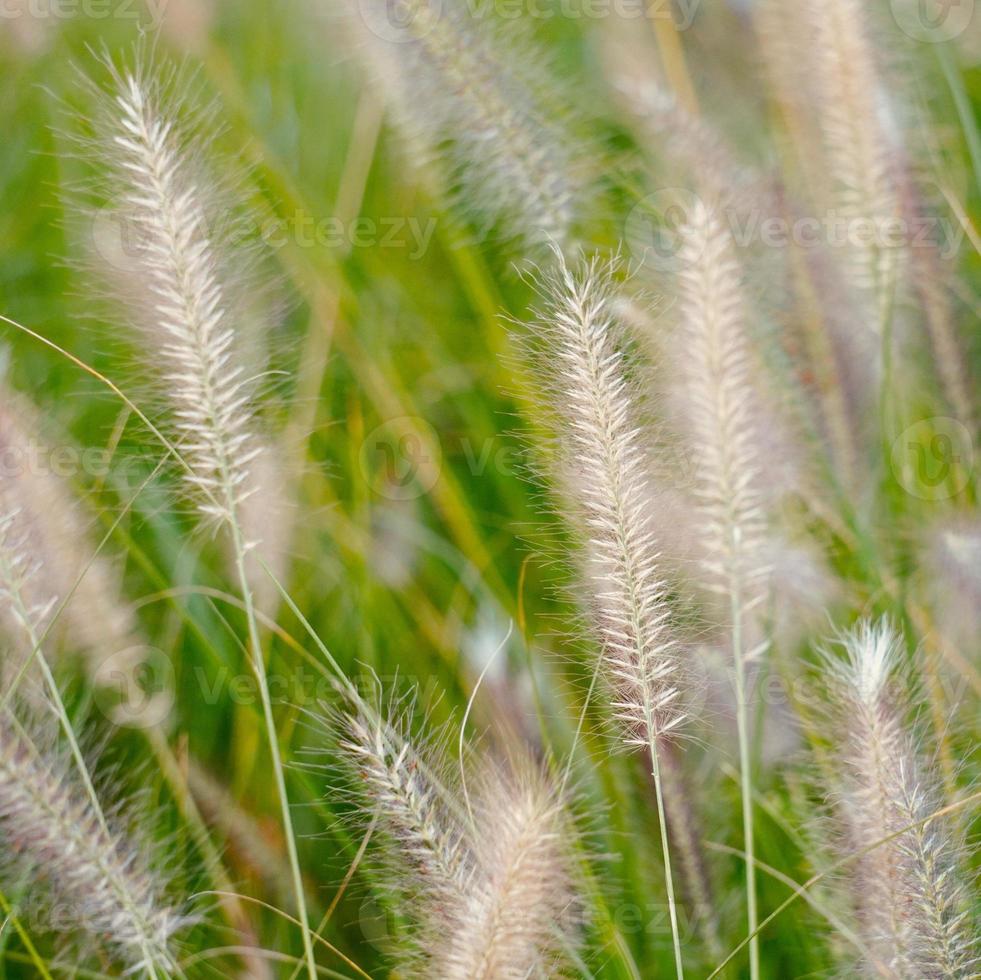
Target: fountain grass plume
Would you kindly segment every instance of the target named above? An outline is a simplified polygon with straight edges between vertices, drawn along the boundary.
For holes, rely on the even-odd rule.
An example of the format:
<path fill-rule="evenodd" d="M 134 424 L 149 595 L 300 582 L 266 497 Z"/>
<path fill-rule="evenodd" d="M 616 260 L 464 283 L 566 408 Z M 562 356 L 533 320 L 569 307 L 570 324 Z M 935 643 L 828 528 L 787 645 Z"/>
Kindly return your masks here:
<path fill-rule="evenodd" d="M 863 940 L 876 960 L 888 965 L 891 975 L 907 980 L 932 976 L 968 980 L 979 964 L 979 938 L 959 878 L 953 834 L 945 819 L 926 820 L 942 806 L 942 794 L 924 761 L 919 738 L 907 720 L 909 703 L 902 691 L 902 638 L 887 620 L 861 622 L 842 638 L 845 657 L 826 651 L 823 668 L 829 685 L 834 753 L 840 767 L 839 783 L 833 790 L 834 805 L 843 831 L 842 847 L 865 852 L 849 871 L 848 881 Z M 872 846 L 889 835 L 897 835 L 880 846 Z"/>
<path fill-rule="evenodd" d="M 385 0 L 363 2 L 354 19 L 364 52 L 415 155 L 445 162 L 449 185 L 459 187 L 461 204 L 472 211 L 485 228 L 534 248 L 553 241 L 568 245 L 589 193 L 591 164 L 563 117 L 557 84 L 541 70 L 544 55 L 522 36 L 516 22 L 499 23 L 490 7 L 472 9 L 460 1 L 408 0 L 395 18 Z"/>
<path fill-rule="evenodd" d="M 173 976 L 178 972 L 173 937 L 192 920 L 167 902 L 167 882 L 148 860 L 150 845 L 112 827 L 94 810 L 67 757 L 53 744 L 35 744 L 7 711 L 0 720 L 0 827 L 6 844 L 7 860 L 46 887 L 62 912 L 68 911 L 71 922 L 101 947 L 113 950 L 116 958 L 128 967 L 128 973 L 151 976 Z"/>
<path fill-rule="evenodd" d="M 564 800 L 551 777 L 524 757 L 502 761 L 472 750 L 460 764 L 471 771 L 471 778 L 452 774 L 439 732 L 420 743 L 409 738 L 407 711 L 379 712 L 362 703 L 355 711 L 342 715 L 340 748 L 359 777 L 358 796 L 368 800 L 359 807 L 378 822 L 388 845 L 382 882 L 405 899 L 401 904 L 413 921 L 411 936 L 403 949 L 404 975 L 419 978 L 437 976 L 450 980 L 514 980 L 543 973 L 559 977 L 568 953 L 580 943 L 568 819 Z"/>

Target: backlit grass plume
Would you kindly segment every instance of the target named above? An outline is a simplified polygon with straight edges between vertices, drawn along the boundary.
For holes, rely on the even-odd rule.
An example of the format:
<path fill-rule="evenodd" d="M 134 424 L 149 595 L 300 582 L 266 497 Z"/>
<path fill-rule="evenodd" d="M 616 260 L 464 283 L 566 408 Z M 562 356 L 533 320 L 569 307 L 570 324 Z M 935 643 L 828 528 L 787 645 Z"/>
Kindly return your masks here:
<path fill-rule="evenodd" d="M 833 0 L 827 3 L 808 3 L 802 15 L 810 19 L 813 32 L 810 43 L 816 77 L 816 98 L 828 167 L 841 212 L 857 228 L 856 222 L 864 222 L 868 232 L 858 250 L 858 262 L 850 264 L 860 284 L 875 291 L 883 317 L 894 288 L 899 251 L 887 243 L 887 223 L 898 218 L 899 209 L 889 150 L 889 136 L 883 121 L 886 108 L 866 11 L 860 0 Z M 872 322 L 871 327 L 879 330 L 883 324 Z"/>
<path fill-rule="evenodd" d="M 32 673 L 28 661 L 38 649 L 57 601 L 39 582 L 40 569 L 29 543 L 30 539 L 23 526 L 23 514 L 14 508 L 0 513 L 0 620 L 3 624 L 5 636 L 5 653 L 0 673 L 5 694 L 12 693 L 24 677 Z"/>
<path fill-rule="evenodd" d="M 165 883 L 150 866 L 147 841 L 133 839 L 110 828 L 93 808 L 83 787 L 76 781 L 69 762 L 53 745 L 35 745 L 7 712 L 0 721 L 0 831 L 4 839 L 5 861 L 29 874 L 32 880 L 48 891 L 58 914 L 51 923 L 67 918 L 94 943 L 107 950 L 134 975 L 167 978 L 178 972 L 173 947 L 174 934 L 187 924 L 188 918 L 167 904 Z"/>
<path fill-rule="evenodd" d="M 444 783 L 445 769 L 438 750 L 418 750 L 409 740 L 400 723 L 387 719 L 365 707 L 346 719 L 346 730 L 341 745 L 357 769 L 385 830 L 395 846 L 394 858 L 404 879 L 396 883 L 402 888 L 411 880 L 410 890 L 423 890 L 429 900 L 452 907 L 460 902 L 467 890 L 474 867 L 471 848 L 460 811 L 454 807 L 454 796 Z"/>
<path fill-rule="evenodd" d="M 405 964 L 408 977 L 440 977 L 446 980 L 516 980 L 533 975 L 560 976 L 561 964 L 580 942 L 575 914 L 577 900 L 570 865 L 569 823 L 561 795 L 539 768 L 524 760 L 501 765 L 486 757 L 464 763 L 476 771 L 471 792 L 465 790 L 460 777 L 451 777 L 438 745 L 414 746 L 401 725 L 364 708 L 346 719 L 342 747 L 359 773 L 372 810 L 390 844 L 389 869 L 391 887 L 406 898 L 403 907 L 414 922 Z"/>
<path fill-rule="evenodd" d="M 475 871 L 456 914 L 455 927 L 442 932 L 433 949 L 431 975 L 453 980 L 516 980 L 535 975 L 562 976 L 561 964 L 578 945 L 576 894 L 569 868 L 570 826 L 559 794 L 540 770 L 525 762 L 503 768 L 486 759 L 479 775 L 479 785 L 473 803 L 471 831 Z"/>
<path fill-rule="evenodd" d="M 46 632 L 56 611 L 64 604 L 56 643 L 62 648 L 84 654 L 90 677 L 97 683 L 128 682 L 143 655 L 134 611 L 121 598 L 117 577 L 108 561 L 97 553 L 85 516 L 68 482 L 56 474 L 55 453 L 43 438 L 38 411 L 7 385 L 0 386 L 0 443 L 6 462 L 0 480 L 0 503 L 5 514 L 2 551 L 7 585 L 3 607 L 11 614 L 15 590 L 29 609 L 35 640 Z M 8 624 L 7 635 L 29 640 L 23 613 L 16 614 L 16 624 Z M 10 581 L 9 574 L 19 578 L 19 586 Z"/>
<path fill-rule="evenodd" d="M 254 391 L 239 359 L 234 322 L 237 285 L 228 272 L 229 257 L 223 252 L 218 230 L 229 220 L 204 163 L 201 136 L 190 132 L 179 111 L 180 81 L 138 59 L 132 68 L 109 65 L 112 89 L 96 124 L 105 162 L 111 168 L 112 214 L 124 232 L 125 251 L 118 268 L 105 268 L 105 279 L 125 301 L 130 323 L 141 330 L 139 340 L 169 402 L 172 424 L 186 468 L 185 476 L 196 503 L 205 517 L 222 525 L 235 525 L 257 452 L 250 406 Z"/>
<path fill-rule="evenodd" d="M 613 268 L 594 260 L 577 272 L 560 259 L 554 276 L 543 279 L 545 304 L 535 324 L 550 396 L 561 431 L 557 465 L 584 533 L 583 572 L 598 636 L 603 646 L 603 667 L 616 693 L 614 708 L 627 744 L 654 750 L 660 740 L 676 734 L 686 719 L 681 651 L 670 626 L 670 612 L 647 507 L 651 498 L 644 444 L 620 343 L 625 337 L 617 315 Z"/>
<path fill-rule="evenodd" d="M 863 939 L 872 960 L 865 965 L 869 976 L 879 976 L 877 964 L 886 964 L 890 976 L 911 980 L 928 977 L 965 979 L 976 975 L 978 941 L 958 876 L 952 832 L 943 817 L 928 819 L 942 807 L 942 796 L 923 759 L 920 743 L 907 721 L 908 703 L 901 690 L 901 638 L 885 620 L 875 623 L 864 621 L 843 638 L 844 658 L 828 652 L 824 661 L 831 699 L 833 748 L 840 770 L 840 784 L 834 788 L 835 807 L 842 826 L 844 846 L 857 857 L 849 866 L 848 880 Z"/>
<path fill-rule="evenodd" d="M 547 385 L 558 428 L 558 466 L 569 506 L 582 534 L 581 572 L 585 597 L 584 614 L 600 646 L 600 667 L 612 692 L 612 707 L 627 745 L 640 747 L 649 753 L 656 786 L 669 900 L 676 943 L 676 966 L 680 976 L 682 969 L 662 788 L 660 754 L 662 742 L 678 735 L 687 717 L 681 646 L 674 636 L 648 508 L 651 499 L 642 430 L 639 426 L 622 350 L 623 329 L 617 317 L 613 268 L 594 259 L 578 272 L 558 258 L 556 272 L 542 283 L 546 304 L 535 325 Z"/>
<path fill-rule="evenodd" d="M 583 156 L 564 124 L 552 82 L 540 76 L 543 54 L 525 40 L 522 27 L 514 22 L 496 23 L 493 8 L 473 8 L 459 1 L 407 0 L 397 10 L 384 0 L 366 0 L 355 13 L 364 50 L 411 145 L 425 156 L 446 158 L 449 183 L 460 186 L 460 202 L 486 224 L 486 228 L 533 246 L 553 241 L 567 244 L 582 206 L 586 184 Z"/>
<path fill-rule="evenodd" d="M 701 510 L 705 576 L 714 589 L 727 597 L 735 593 L 741 610 L 758 594 L 766 568 L 763 558 L 765 521 L 759 485 L 763 465 L 755 432 L 750 350 L 740 272 L 731 236 L 720 218 L 701 202 L 693 208 L 687 224 L 681 229 L 680 274 L 682 326 L 677 339 L 685 419 L 697 504 Z"/>

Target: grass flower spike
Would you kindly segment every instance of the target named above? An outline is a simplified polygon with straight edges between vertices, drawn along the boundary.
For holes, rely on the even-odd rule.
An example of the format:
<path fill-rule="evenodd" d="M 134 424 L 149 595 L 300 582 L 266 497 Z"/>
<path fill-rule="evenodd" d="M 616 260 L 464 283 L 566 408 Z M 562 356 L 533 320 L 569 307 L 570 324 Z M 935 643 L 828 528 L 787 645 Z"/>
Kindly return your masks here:
<path fill-rule="evenodd" d="M 767 569 L 762 560 L 765 523 L 756 483 L 762 475 L 752 431 L 749 347 L 744 326 L 740 277 L 731 239 L 718 217 L 698 202 L 681 231 L 682 334 L 679 346 L 684 359 L 684 402 L 690 425 L 689 440 L 701 517 L 705 571 L 714 588 L 727 599 L 734 672 L 743 802 L 743 825 L 747 863 L 748 928 L 752 934 L 757 926 L 748 712 L 744 634 L 747 612 L 760 597 L 760 586 Z M 750 964 L 753 977 L 760 975 L 758 938 L 750 940 Z"/>
<path fill-rule="evenodd" d="M 453 812 L 452 798 L 437 777 L 442 768 L 434 753 L 418 752 L 395 724 L 365 708 L 347 719 L 347 732 L 342 745 L 357 768 L 387 832 L 396 845 L 398 862 L 415 884 L 441 903 L 457 904 L 466 892 L 472 870 L 472 857 L 458 812 Z"/>
<path fill-rule="evenodd" d="M 400 725 L 363 706 L 346 720 L 342 747 L 357 769 L 376 816 L 392 847 L 388 862 L 391 885 L 402 896 L 414 922 L 405 969 L 410 977 L 440 977 L 446 980 L 512 980 L 554 972 L 580 942 L 574 914 L 576 895 L 570 868 L 569 822 L 562 799 L 548 777 L 526 760 L 500 765 L 487 756 L 475 760 L 475 793 L 471 796 L 450 776 L 439 745 L 413 746 Z"/>
<path fill-rule="evenodd" d="M 52 624 L 52 616 L 64 603 L 59 646 L 84 653 L 89 675 L 97 684 L 110 680 L 117 684 L 125 674 L 128 684 L 144 653 L 133 609 L 121 600 L 118 582 L 111 564 L 96 552 L 84 514 L 69 485 L 55 474 L 52 464 L 54 453 L 41 439 L 39 412 L 8 386 L 0 386 L 0 446 L 9 461 L 0 477 L 0 503 L 6 516 L 0 549 L 3 555 L 4 607 L 10 612 L 17 593 L 31 610 L 29 624 L 20 613 L 14 622 L 8 623 L 7 636 L 19 636 L 25 644 L 31 631 L 39 639 Z"/>
<path fill-rule="evenodd" d="M 898 217 L 898 203 L 889 155 L 889 140 L 883 124 L 883 94 L 863 5 L 857 0 L 833 0 L 823 4 L 809 4 L 804 14 L 812 19 L 814 34 L 812 40 L 820 110 L 820 123 L 828 165 L 843 214 L 853 221 L 865 221 L 873 231 L 872 242 L 861 246 L 857 282 L 874 291 L 881 306 L 889 302 L 895 279 L 897 251 L 883 245 L 886 223 Z"/>
<path fill-rule="evenodd" d="M 114 70 L 114 128 L 105 134 L 108 157 L 116 172 L 118 217 L 133 232 L 132 273 L 138 276 L 144 291 L 133 304 L 133 314 L 162 369 L 161 383 L 168 395 L 181 451 L 187 465 L 186 477 L 204 515 L 223 524 L 234 523 L 258 449 L 254 442 L 249 407 L 252 393 L 236 354 L 229 281 L 223 279 L 224 259 L 211 229 L 220 215 L 194 155 L 187 150 L 174 107 L 168 104 L 162 82 L 156 82 L 146 69 Z"/>
<path fill-rule="evenodd" d="M 538 79 L 542 54 L 515 37 L 514 24 L 495 26 L 490 10 L 476 12 L 460 1 L 407 0 L 394 18 L 386 0 L 368 0 L 360 7 L 363 45 L 411 145 L 427 156 L 445 156 L 449 164 L 449 181 L 462 187 L 461 198 L 489 227 L 532 246 L 569 241 L 585 187 L 583 157 L 562 124 L 548 81 Z"/>
<path fill-rule="evenodd" d="M 499 771 L 493 763 L 485 762 L 481 778 L 481 792 L 474 805 L 472 836 L 475 870 L 455 916 L 456 920 L 435 945 L 430 972 L 425 976 L 439 976 L 449 980 L 516 980 L 535 975 L 560 976 L 559 965 L 569 949 L 575 949 L 575 891 L 569 870 L 569 826 L 560 797 L 541 773 L 528 766 Z"/>
<path fill-rule="evenodd" d="M 620 344 L 623 334 L 616 313 L 612 269 L 594 260 L 579 275 L 560 260 L 555 277 L 544 282 L 547 304 L 536 326 L 551 375 L 548 382 L 562 431 L 560 467 L 585 535 L 583 568 L 603 653 L 603 667 L 615 693 L 614 709 L 628 744 L 654 750 L 661 739 L 676 734 L 686 719 L 683 691 L 681 650 L 672 633 L 654 538 L 646 510 L 650 497 L 645 454 Z"/>
<path fill-rule="evenodd" d="M 43 881 L 91 939 L 112 948 L 135 976 L 171 977 L 177 972 L 172 937 L 189 921 L 163 901 L 164 885 L 149 867 L 144 844 L 108 829 L 98 814 L 94 812 L 81 786 L 77 786 L 66 759 L 48 746 L 43 755 L 7 714 L 0 723 L 0 825 L 9 859 L 26 866 L 35 881 Z"/>
<path fill-rule="evenodd" d="M 863 938 L 875 963 L 885 963 L 891 976 L 907 980 L 930 976 L 967 980 L 978 966 L 978 939 L 973 935 L 957 872 L 952 835 L 943 818 L 927 819 L 941 807 L 942 795 L 925 768 L 917 738 L 906 724 L 907 705 L 898 690 L 901 639 L 887 621 L 861 623 L 844 638 L 845 659 L 828 653 L 824 664 L 831 687 L 836 751 L 841 767 L 841 783 L 835 795 L 847 845 L 860 855 L 852 869 L 849 880 Z M 868 965 L 869 976 L 877 976 L 873 964 Z"/>

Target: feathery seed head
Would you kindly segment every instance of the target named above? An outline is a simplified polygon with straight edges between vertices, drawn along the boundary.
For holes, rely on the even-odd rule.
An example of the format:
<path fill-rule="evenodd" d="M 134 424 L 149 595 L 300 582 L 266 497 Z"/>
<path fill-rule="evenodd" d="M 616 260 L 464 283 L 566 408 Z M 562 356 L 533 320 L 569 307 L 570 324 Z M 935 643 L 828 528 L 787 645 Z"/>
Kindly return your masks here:
<path fill-rule="evenodd" d="M 418 749 L 405 735 L 403 722 L 389 720 L 363 705 L 360 711 L 346 717 L 346 735 L 341 745 L 357 767 L 365 788 L 396 847 L 395 863 L 407 877 L 401 884 L 411 881 L 413 890 L 421 890 L 440 902 L 455 902 L 466 889 L 472 862 L 468 843 L 450 792 L 443 783 L 444 767 L 437 744 L 430 746 L 428 751 Z"/>
<path fill-rule="evenodd" d="M 567 840 L 569 829 L 562 800 L 543 773 L 526 762 L 503 767 L 486 760 L 480 770 L 479 793 L 474 802 L 472 836 L 476 867 L 466 892 L 450 917 L 453 927 L 442 933 L 431 956 L 429 977 L 435 975 L 451 980 L 517 980 L 536 975 L 560 976 L 563 957 L 578 944 L 575 916 L 575 891 L 571 874 Z"/>
<path fill-rule="evenodd" d="M 561 796 L 545 773 L 526 759 L 499 763 L 486 756 L 464 762 L 472 771 L 469 791 L 464 792 L 462 775 L 451 775 L 438 740 L 417 746 L 405 734 L 407 720 L 386 718 L 363 704 L 346 718 L 342 748 L 359 771 L 361 784 L 392 846 L 393 887 L 410 897 L 403 905 L 415 921 L 404 964 L 408 976 L 468 980 L 515 980 L 543 972 L 555 977 L 563 956 L 580 942 L 572 911 L 575 901 L 568 844 L 570 828 Z"/>
<path fill-rule="evenodd" d="M 845 659 L 826 653 L 825 666 L 830 685 L 835 750 L 841 765 L 840 785 L 836 789 L 837 807 L 850 847 L 861 854 L 849 869 L 849 881 L 864 940 L 875 962 L 887 964 L 892 974 L 905 980 L 927 977 L 969 978 L 977 961 L 977 942 L 963 909 L 953 836 L 944 818 L 927 819 L 941 807 L 941 795 L 922 759 L 919 741 L 906 722 L 907 704 L 897 687 L 902 639 L 885 619 L 878 623 L 863 621 L 843 638 Z"/>
<path fill-rule="evenodd" d="M 681 231 L 680 273 L 682 333 L 679 342 L 682 388 L 698 500 L 702 515 L 704 565 L 718 590 L 729 593 L 737 582 L 747 601 L 767 571 L 762 559 L 765 522 L 758 485 L 763 474 L 754 431 L 749 343 L 746 335 L 740 275 L 730 235 L 716 214 L 698 202 Z"/>
<path fill-rule="evenodd" d="M 84 653 L 90 676 L 100 684 L 106 663 L 111 663 L 115 684 L 121 675 L 131 676 L 143 649 L 133 610 L 120 599 L 117 577 L 109 563 L 95 551 L 82 510 L 72 491 L 46 462 L 50 449 L 42 440 L 40 419 L 34 406 L 5 385 L 0 385 L 0 446 L 15 465 L 7 466 L 0 480 L 0 602 L 8 618 L 7 634 L 19 637 L 29 653 L 52 624 L 52 614 L 67 601 L 59 623 L 66 648 Z"/>
<path fill-rule="evenodd" d="M 810 3 L 805 13 L 813 27 L 814 70 L 817 78 L 816 97 L 829 172 L 836 184 L 837 204 L 846 217 L 870 222 L 875 232 L 873 244 L 861 246 L 857 262 L 851 264 L 858 284 L 871 289 L 893 277 L 899 253 L 883 245 L 887 224 L 898 215 L 898 203 L 889 147 L 891 142 L 884 119 L 884 95 L 863 3 L 858 0 L 833 0 L 825 3 Z"/>
<path fill-rule="evenodd" d="M 93 939 L 112 948 L 133 974 L 154 973 L 169 976 L 176 970 L 172 937 L 190 920 L 163 903 L 164 884 L 149 867 L 145 844 L 103 827 L 83 789 L 76 785 L 69 763 L 55 747 L 45 746 L 43 753 L 25 734 L 9 715 L 0 720 L 0 829 L 10 861 L 25 867 L 71 910 L 73 922 Z"/>
<path fill-rule="evenodd" d="M 0 514 L 0 606 L 7 621 L 7 634 L 20 640 L 19 645 L 25 647 L 25 654 L 30 654 L 42 634 L 57 600 L 38 585 L 40 565 L 32 556 L 33 550 L 23 527 L 23 514 L 15 510 Z"/>
<path fill-rule="evenodd" d="M 618 319 L 612 266 L 594 260 L 576 272 L 559 257 L 556 272 L 542 283 L 547 304 L 535 324 L 541 351 L 539 362 L 545 375 L 559 436 L 559 466 L 568 488 L 567 504 L 581 531 L 581 573 L 592 630 L 601 647 L 606 676 L 614 693 L 613 706 L 628 745 L 651 747 L 657 739 L 676 733 L 686 718 L 681 650 L 672 632 L 665 584 L 647 509 L 651 500 L 643 431 L 636 419 L 636 408 L 621 344 L 623 328 Z"/>
<path fill-rule="evenodd" d="M 167 396 L 189 486 L 204 516 L 220 525 L 232 521 L 248 490 L 250 471 L 260 451 L 253 437 L 250 404 L 254 388 L 240 363 L 233 317 L 241 302 L 233 295 L 237 286 L 221 241 L 221 222 L 229 218 L 204 162 L 203 137 L 187 131 L 178 108 L 179 94 L 167 90 L 178 83 L 146 66 L 123 68 L 110 64 L 110 99 L 97 124 L 105 158 L 111 169 L 110 186 L 118 218 L 136 246 L 129 250 L 125 266 L 106 270 L 133 323 L 142 328 L 144 348 Z"/>
<path fill-rule="evenodd" d="M 542 52 L 515 43 L 515 21 L 508 21 L 508 36 L 499 36 L 488 10 L 478 15 L 459 1 L 404 0 L 395 12 L 387 0 L 364 0 L 358 7 L 358 26 L 369 61 L 381 82 L 411 146 L 426 156 L 447 156 L 450 183 L 462 186 L 461 201 L 473 207 L 486 225 L 532 246 L 568 241 L 585 191 L 584 157 L 560 120 L 551 80 L 535 76 L 543 61 Z"/>

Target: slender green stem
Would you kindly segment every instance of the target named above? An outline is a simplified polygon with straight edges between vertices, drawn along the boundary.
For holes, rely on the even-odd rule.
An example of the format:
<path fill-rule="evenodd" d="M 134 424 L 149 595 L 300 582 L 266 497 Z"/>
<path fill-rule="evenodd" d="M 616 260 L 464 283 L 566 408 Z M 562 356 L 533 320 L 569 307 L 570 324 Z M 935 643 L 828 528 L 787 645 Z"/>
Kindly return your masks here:
<path fill-rule="evenodd" d="M 746 690 L 745 668 L 742 649 L 742 624 L 741 591 L 736 580 L 730 589 L 732 625 L 732 643 L 736 692 L 736 709 L 739 747 L 744 849 L 747 856 L 746 874 L 747 920 L 750 938 L 749 945 L 750 971 L 751 980 L 758 980 L 760 972 L 759 943 L 757 935 L 758 914 L 755 873 L 751 758 Z"/>
<path fill-rule="evenodd" d="M 678 980 L 683 980 L 684 973 L 672 869 L 659 759 L 655 741 L 651 737 L 650 750 L 662 849 L 665 872 L 665 877 L 676 969 Z"/>
<path fill-rule="evenodd" d="M 14 908 L 1 890 L 0 892 L 0 910 L 6 915 L 7 919 L 13 926 L 29 955 L 29 959 L 37 969 L 40 976 L 45 980 L 54 980 L 39 954 L 33 942 L 21 923 Z M 9 951 L 5 951 L 6 957 L 11 955 Z"/>
<path fill-rule="evenodd" d="M 310 980 L 317 980 L 317 971 L 307 912 L 306 900 L 297 849 L 277 732 L 268 685 L 252 591 L 245 566 L 246 549 L 238 522 L 234 517 L 230 522 L 236 568 L 245 606 L 253 665 L 258 686 L 281 811 L 282 821 L 297 909 L 297 917 L 301 925 L 306 966 Z"/>

